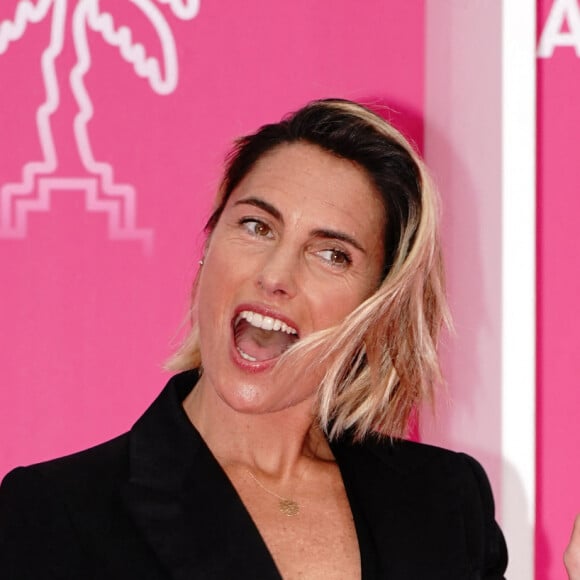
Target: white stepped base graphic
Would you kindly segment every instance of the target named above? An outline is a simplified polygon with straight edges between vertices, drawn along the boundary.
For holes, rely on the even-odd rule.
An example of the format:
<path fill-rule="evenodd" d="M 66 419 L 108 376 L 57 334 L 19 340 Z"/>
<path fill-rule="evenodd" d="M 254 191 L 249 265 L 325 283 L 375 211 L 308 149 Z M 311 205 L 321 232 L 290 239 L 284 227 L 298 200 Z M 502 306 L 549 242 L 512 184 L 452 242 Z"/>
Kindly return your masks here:
<path fill-rule="evenodd" d="M 138 228 L 136 224 L 136 194 L 133 185 L 109 183 L 104 187 L 101 179 L 97 176 L 81 177 L 69 177 L 39 176 L 30 183 L 7 183 L 0 190 L 0 239 L 22 239 L 28 236 L 28 217 L 31 212 L 49 212 L 52 192 L 73 191 L 84 193 L 86 211 L 107 214 L 109 240 L 131 240 L 138 241 L 147 255 L 151 253 L 153 242 L 153 230 Z"/>

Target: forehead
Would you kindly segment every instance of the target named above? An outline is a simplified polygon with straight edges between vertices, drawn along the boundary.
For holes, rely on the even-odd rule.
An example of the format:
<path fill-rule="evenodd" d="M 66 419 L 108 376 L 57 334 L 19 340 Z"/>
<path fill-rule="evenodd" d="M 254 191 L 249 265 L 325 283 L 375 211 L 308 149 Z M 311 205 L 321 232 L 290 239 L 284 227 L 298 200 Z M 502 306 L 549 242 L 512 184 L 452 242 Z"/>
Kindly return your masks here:
<path fill-rule="evenodd" d="M 366 229 L 375 227 L 382 230 L 385 221 L 384 208 L 381 198 L 366 171 L 354 162 L 339 157 L 315 145 L 304 143 L 293 143 L 278 146 L 261 157 L 232 193 L 228 204 L 234 203 L 247 196 L 253 196 L 263 198 L 275 204 L 282 213 L 292 212 L 303 215 L 313 214 L 319 219 L 323 216 L 330 221 L 342 219 L 355 225 Z"/>

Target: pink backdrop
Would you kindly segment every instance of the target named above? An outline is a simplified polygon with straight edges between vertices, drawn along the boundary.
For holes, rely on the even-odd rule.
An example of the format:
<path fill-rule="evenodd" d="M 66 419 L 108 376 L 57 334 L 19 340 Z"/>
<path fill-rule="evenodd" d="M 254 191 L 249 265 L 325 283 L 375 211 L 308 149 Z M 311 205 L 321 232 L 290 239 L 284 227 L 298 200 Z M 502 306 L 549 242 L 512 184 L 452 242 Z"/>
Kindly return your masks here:
<path fill-rule="evenodd" d="M 568 42 L 574 46 L 555 46 L 551 55 L 538 58 L 538 368 L 537 471 L 537 578 L 565 578 L 560 558 L 569 537 L 574 514 L 580 511 L 580 391 L 579 387 L 580 361 L 578 350 L 580 343 L 580 305 L 580 230 L 578 226 L 580 214 L 580 158 L 578 140 L 580 127 L 580 4 L 558 0 L 538 0 L 539 39 L 546 27 L 549 13 L 553 14 L 555 29 L 560 32 L 554 39 L 558 44 Z"/>
<path fill-rule="evenodd" d="M 391 118 L 421 145 L 423 94 L 423 2 L 366 1 L 362 11 L 358 2 L 333 0 L 278 2 L 202 0 L 198 12 L 178 10 L 188 2 L 56 0 L 34 2 L 26 12 L 26 2 L 4 1 L 0 4 L 0 160 L 1 216 L 0 247 L 0 351 L 2 355 L 2 386 L 0 396 L 0 477 L 10 468 L 77 450 L 127 430 L 166 381 L 161 365 L 174 346 L 187 310 L 189 287 L 197 266 L 202 230 L 217 183 L 223 157 L 232 138 L 297 107 L 313 97 L 343 96 L 391 106 Z M 121 26 L 130 26 L 131 37 L 118 33 Z M 149 63 L 134 48 L 142 43 Z M 170 77 L 173 65 L 178 65 L 179 78 Z"/>
<path fill-rule="evenodd" d="M 324 0 L 284 2 L 185 0 L 78 0 L 3 0 L 0 5 L 0 344 L 2 367 L 0 394 L 0 477 L 10 468 L 67 453 L 104 440 L 128 429 L 162 387 L 166 377 L 161 365 L 179 339 L 187 309 L 189 287 L 197 266 L 204 227 L 224 156 L 232 138 L 320 96 L 343 96 L 392 107 L 390 117 L 422 147 L 423 139 L 425 59 L 424 1 L 369 0 L 365 2 Z M 574 513 L 579 511 L 580 468 L 578 463 L 580 404 L 578 343 L 579 254 L 577 250 L 580 172 L 575 138 L 579 134 L 580 48 L 564 47 L 538 62 L 538 433 L 537 578 L 564 578 L 561 557 Z M 574 2 L 538 0 L 539 32 L 555 4 L 575 6 Z M 453 49 L 453 58 L 466 57 L 459 67 L 472 73 L 470 52 Z M 428 122 L 441 131 L 441 142 L 451 141 L 435 110 Z M 468 263 L 463 243 L 453 248 Z M 444 162 L 454 163 L 454 155 L 443 152 Z M 461 281 L 457 271 L 449 277 Z"/>

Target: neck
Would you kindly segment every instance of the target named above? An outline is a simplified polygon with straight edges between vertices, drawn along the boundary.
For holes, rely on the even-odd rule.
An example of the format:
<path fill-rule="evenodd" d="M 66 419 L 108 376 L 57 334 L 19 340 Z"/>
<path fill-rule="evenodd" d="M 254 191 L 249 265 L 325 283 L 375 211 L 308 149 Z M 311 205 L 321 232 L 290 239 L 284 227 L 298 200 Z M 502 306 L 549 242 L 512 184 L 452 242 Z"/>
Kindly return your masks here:
<path fill-rule="evenodd" d="M 308 399 L 290 408 L 270 413 L 251 414 L 238 411 L 226 404 L 214 391 L 201 380 L 185 400 L 183 406 L 188 416 L 214 455 L 224 467 L 236 466 L 245 467 L 254 472 L 266 474 L 280 480 L 290 479 L 303 469 L 305 460 L 329 461 L 333 459 L 327 440 L 312 412 L 313 400 Z"/>

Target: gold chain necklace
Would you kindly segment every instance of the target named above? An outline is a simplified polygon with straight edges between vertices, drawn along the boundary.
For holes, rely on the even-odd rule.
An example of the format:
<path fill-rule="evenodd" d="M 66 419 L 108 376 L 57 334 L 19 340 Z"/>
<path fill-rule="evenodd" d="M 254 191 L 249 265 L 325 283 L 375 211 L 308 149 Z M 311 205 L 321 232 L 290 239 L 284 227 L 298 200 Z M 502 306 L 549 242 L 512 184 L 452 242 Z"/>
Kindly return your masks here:
<path fill-rule="evenodd" d="M 259 487 L 272 496 L 278 499 L 278 505 L 280 512 L 289 517 L 297 515 L 300 511 L 300 507 L 298 503 L 294 500 L 290 498 L 286 498 L 281 496 L 264 486 L 250 470 L 246 468 L 247 472 Z"/>

